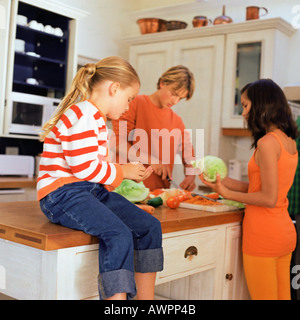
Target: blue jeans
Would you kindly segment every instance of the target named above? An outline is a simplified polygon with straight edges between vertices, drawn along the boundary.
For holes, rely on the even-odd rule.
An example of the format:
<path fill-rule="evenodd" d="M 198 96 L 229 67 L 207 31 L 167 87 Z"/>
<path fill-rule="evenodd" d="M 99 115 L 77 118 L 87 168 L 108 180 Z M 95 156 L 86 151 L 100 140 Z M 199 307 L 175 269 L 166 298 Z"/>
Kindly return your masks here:
<path fill-rule="evenodd" d="M 64 185 L 40 200 L 40 207 L 51 222 L 82 231 L 88 234 L 99 237 L 99 269 L 98 284 L 100 299 L 104 299 L 121 292 L 126 292 L 129 299 L 135 297 L 136 289 L 134 277 L 134 272 L 140 272 L 144 273 L 161 271 L 163 267 L 162 234 L 159 220 L 139 208 L 115 192 L 109 192 L 100 184 L 83 181 Z"/>

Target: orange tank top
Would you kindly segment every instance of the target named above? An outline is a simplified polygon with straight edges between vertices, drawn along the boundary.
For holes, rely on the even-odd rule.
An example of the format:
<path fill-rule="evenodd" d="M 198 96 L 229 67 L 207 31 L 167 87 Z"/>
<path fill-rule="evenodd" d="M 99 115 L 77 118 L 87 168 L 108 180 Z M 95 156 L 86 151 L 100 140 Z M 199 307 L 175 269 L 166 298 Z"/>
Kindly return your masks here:
<path fill-rule="evenodd" d="M 271 133 L 279 141 L 281 148 L 281 154 L 278 163 L 278 199 L 275 207 L 271 208 L 249 205 L 246 206 L 245 215 L 243 222 L 243 252 L 250 255 L 268 257 L 275 257 L 284 255 L 290 253 L 295 249 L 296 241 L 296 233 L 295 228 L 287 210 L 288 206 L 287 194 L 293 182 L 298 160 L 298 153 L 291 155 L 284 147 L 280 139 L 275 133 Z M 256 163 L 254 158 L 256 150 L 255 150 L 248 164 L 248 170 L 249 184 L 248 193 L 260 191 L 261 186 L 261 181 L 260 168 Z"/>

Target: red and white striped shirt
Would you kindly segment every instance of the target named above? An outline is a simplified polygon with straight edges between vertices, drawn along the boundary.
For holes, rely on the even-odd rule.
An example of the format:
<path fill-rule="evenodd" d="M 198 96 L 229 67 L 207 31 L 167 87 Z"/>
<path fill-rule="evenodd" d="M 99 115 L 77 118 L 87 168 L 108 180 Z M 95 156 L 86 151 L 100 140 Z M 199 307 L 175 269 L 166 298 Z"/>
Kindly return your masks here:
<path fill-rule="evenodd" d="M 91 101 L 87 100 L 70 107 L 63 115 L 44 140 L 43 153 L 40 162 L 39 173 L 37 181 L 38 201 L 51 192 L 65 184 L 84 180 L 116 187 L 122 182 L 123 176 L 123 172 L 119 164 L 110 163 L 108 159 L 108 132 L 106 124 L 106 118 L 96 106 Z"/>

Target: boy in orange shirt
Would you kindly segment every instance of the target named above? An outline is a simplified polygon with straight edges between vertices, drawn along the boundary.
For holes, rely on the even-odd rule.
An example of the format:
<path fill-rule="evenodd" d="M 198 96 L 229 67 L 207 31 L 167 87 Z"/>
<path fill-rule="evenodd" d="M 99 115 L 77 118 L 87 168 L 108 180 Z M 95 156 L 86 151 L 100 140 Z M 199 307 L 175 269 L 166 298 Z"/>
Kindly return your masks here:
<path fill-rule="evenodd" d="M 152 95 L 138 95 L 130 104 L 129 110 L 125 113 L 117 120 L 112 121 L 114 132 L 116 136 L 116 151 L 117 159 L 121 163 L 125 163 L 128 161 L 139 161 L 147 165 L 151 165 L 154 173 L 143 183 L 151 190 L 162 188 L 169 188 L 170 184 L 166 177 L 172 178 L 172 172 L 177 152 L 181 155 L 183 166 L 186 168 L 191 167 L 190 162 L 194 157 L 194 152 L 189 135 L 185 130 L 184 124 L 181 118 L 171 108 L 178 103 L 181 99 L 185 99 L 189 100 L 192 96 L 194 91 L 195 83 L 194 76 L 186 66 L 178 65 L 167 70 L 159 79 L 157 85 L 157 89 Z M 187 170 L 185 170 L 185 178 L 180 184 L 181 188 L 191 191 L 196 187 L 195 181 L 195 175 L 188 174 Z"/>

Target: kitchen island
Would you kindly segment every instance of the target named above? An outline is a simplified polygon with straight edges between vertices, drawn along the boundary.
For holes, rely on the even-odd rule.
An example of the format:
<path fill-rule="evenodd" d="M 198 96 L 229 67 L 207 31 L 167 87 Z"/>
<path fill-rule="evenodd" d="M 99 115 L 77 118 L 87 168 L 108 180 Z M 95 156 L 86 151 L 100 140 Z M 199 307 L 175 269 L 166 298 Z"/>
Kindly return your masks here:
<path fill-rule="evenodd" d="M 12 202 L 0 203 L 0 292 L 17 299 L 86 299 L 97 298 L 98 294 L 97 284 L 98 264 L 98 239 L 81 232 L 53 224 L 44 216 L 39 207 L 39 203 L 35 201 L 27 202 Z M 242 271 L 241 252 L 241 223 L 243 216 L 243 210 L 216 213 L 179 208 L 175 210 L 162 207 L 156 209 L 154 215 L 161 221 L 163 233 L 164 263 L 164 270 L 157 275 L 157 295 L 175 299 L 246 299 L 248 294 L 246 289 Z M 185 292 L 177 288 L 182 286 L 184 281 Z M 200 281 L 190 281 L 191 277 Z M 202 274 L 206 280 L 203 284 Z M 180 291 L 181 296 L 175 295 Z M 195 293 L 195 285 L 198 289 Z"/>

